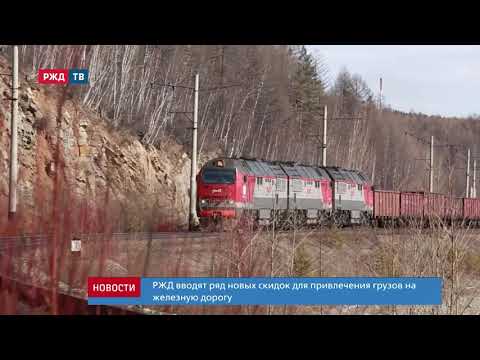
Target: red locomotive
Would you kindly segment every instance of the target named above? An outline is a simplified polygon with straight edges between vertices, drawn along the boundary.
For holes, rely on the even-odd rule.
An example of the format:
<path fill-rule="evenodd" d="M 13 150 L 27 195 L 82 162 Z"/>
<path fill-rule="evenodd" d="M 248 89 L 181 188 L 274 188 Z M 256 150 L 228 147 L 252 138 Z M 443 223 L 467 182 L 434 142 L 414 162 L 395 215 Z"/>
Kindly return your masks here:
<path fill-rule="evenodd" d="M 310 166 L 289 162 L 270 161 L 242 158 L 217 158 L 204 165 L 197 177 L 197 212 L 203 225 L 211 220 L 238 219 L 251 219 L 260 224 L 271 224 L 275 220 L 281 222 L 301 225 L 308 224 L 318 224 L 334 221 L 342 225 L 353 223 L 367 223 L 371 221 L 373 210 L 373 191 L 371 185 L 365 176 L 358 171 L 339 168 Z"/>

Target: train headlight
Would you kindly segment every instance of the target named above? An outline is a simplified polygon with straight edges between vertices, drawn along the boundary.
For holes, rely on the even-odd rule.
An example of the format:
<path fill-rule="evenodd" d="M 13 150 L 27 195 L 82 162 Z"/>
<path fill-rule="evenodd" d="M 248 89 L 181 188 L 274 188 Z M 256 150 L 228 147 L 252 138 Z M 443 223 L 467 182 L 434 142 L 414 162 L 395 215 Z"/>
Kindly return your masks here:
<path fill-rule="evenodd" d="M 202 199 L 200 203 L 202 204 L 200 205 L 206 205 L 207 201 L 204 199 Z"/>
<path fill-rule="evenodd" d="M 228 204 L 231 205 L 235 204 L 234 203 L 234 200 L 228 200 Z"/>

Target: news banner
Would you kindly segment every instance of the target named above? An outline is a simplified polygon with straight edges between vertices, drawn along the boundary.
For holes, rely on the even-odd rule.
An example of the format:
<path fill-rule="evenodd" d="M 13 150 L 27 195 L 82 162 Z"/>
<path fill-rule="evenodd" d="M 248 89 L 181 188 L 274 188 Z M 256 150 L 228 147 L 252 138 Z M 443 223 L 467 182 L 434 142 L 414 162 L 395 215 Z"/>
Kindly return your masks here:
<path fill-rule="evenodd" d="M 371 278 L 367 277 L 332 278 L 167 278 L 151 278 L 129 277 L 118 278 L 90 277 L 88 281 L 88 304 L 93 305 L 441 305 L 442 279 L 437 277 Z"/>

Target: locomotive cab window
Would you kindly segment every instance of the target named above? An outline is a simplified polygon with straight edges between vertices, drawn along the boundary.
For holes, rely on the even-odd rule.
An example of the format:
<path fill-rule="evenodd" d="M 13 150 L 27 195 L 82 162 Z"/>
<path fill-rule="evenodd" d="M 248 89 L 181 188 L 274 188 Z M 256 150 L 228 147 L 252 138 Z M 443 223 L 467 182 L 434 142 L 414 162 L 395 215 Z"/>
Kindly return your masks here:
<path fill-rule="evenodd" d="M 320 188 L 320 181 L 315 181 L 315 188 Z"/>
<path fill-rule="evenodd" d="M 257 185 L 262 185 L 263 183 L 263 179 L 259 177 L 257 177 L 256 181 Z"/>
<path fill-rule="evenodd" d="M 247 177 L 245 174 L 243 177 L 243 182 L 246 183 L 247 183 Z"/>
<path fill-rule="evenodd" d="M 231 184 L 235 183 L 235 170 L 231 169 L 206 169 L 203 171 L 202 178 L 203 182 L 207 184 Z"/>

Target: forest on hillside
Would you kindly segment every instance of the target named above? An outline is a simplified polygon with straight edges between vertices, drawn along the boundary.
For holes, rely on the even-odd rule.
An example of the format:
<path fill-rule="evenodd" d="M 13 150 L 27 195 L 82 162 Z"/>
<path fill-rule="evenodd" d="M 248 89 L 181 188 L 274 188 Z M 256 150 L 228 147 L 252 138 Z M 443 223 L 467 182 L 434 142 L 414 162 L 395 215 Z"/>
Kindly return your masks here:
<path fill-rule="evenodd" d="M 167 138 L 172 138 L 184 145 L 189 154 L 191 118 L 190 113 L 193 109 L 193 95 L 194 75 L 198 72 L 200 80 L 199 105 L 199 151 L 203 152 L 219 149 L 227 156 L 244 156 L 316 164 L 321 161 L 321 135 L 324 104 L 328 106 L 327 164 L 358 169 L 366 173 L 378 188 L 422 191 L 428 189 L 429 136 L 435 136 L 434 177 L 434 191 L 461 196 L 465 194 L 466 148 L 470 147 L 473 160 L 480 151 L 475 139 L 480 136 L 480 123 L 478 118 L 446 118 L 415 113 L 403 113 L 386 106 L 380 107 L 379 99 L 359 74 L 352 74 L 346 69 L 335 75 L 332 81 L 325 63 L 308 52 L 304 46 L 239 45 L 57 45 L 31 46 L 20 46 L 20 63 L 22 71 L 33 81 L 41 68 L 89 68 L 90 87 L 71 87 L 72 94 L 80 103 L 98 112 L 115 127 L 128 129 L 139 136 L 144 144 L 156 146 Z"/>

